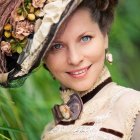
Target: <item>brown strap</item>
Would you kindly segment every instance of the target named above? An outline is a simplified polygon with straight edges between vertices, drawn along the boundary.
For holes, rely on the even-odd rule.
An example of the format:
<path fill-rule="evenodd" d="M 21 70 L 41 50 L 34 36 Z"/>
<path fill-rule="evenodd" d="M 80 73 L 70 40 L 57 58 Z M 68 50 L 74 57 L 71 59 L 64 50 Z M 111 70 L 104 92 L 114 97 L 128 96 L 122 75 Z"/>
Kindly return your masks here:
<path fill-rule="evenodd" d="M 96 123 L 94 122 L 87 122 L 81 125 L 90 126 L 92 126 Z"/>
<path fill-rule="evenodd" d="M 100 131 L 104 132 L 109 133 L 118 137 L 122 138 L 123 137 L 123 133 L 120 132 L 112 129 L 106 128 L 100 128 Z M 88 122 L 86 123 L 82 124 L 88 126 L 92 126 L 96 123 L 94 122 Z"/>
<path fill-rule="evenodd" d="M 105 128 L 101 128 L 100 131 L 101 131 L 112 134 L 118 137 L 123 138 L 123 133 L 117 131 L 112 129 Z"/>

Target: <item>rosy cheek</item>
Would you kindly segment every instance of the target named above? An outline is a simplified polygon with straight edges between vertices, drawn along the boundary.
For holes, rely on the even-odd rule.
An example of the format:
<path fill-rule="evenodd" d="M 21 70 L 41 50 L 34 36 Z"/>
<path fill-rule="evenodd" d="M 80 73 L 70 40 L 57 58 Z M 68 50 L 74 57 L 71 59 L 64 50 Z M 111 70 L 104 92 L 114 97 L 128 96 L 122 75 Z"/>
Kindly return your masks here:
<path fill-rule="evenodd" d="M 105 51 L 103 48 L 96 46 L 92 47 L 94 46 L 90 46 L 90 49 L 85 50 L 83 53 L 85 57 L 86 58 L 92 61 L 93 62 L 100 61 L 98 60 L 103 60 L 104 59 Z"/>

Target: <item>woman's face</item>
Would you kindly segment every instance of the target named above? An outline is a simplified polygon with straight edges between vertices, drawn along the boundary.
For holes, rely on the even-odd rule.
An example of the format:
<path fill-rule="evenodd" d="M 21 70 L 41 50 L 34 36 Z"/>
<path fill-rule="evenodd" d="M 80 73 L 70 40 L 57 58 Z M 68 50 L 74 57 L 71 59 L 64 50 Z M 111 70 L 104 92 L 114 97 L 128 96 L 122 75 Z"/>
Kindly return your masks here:
<path fill-rule="evenodd" d="M 50 50 L 47 54 L 45 58 L 45 63 L 49 70 L 60 83 L 68 88 L 75 89 L 73 90 L 79 91 L 83 91 L 87 90 L 91 88 L 98 78 L 103 68 L 105 56 L 105 50 L 108 46 L 108 39 L 107 35 L 103 35 L 97 23 L 96 23 L 91 19 L 89 11 L 86 9 L 78 9 L 63 23 L 58 32 L 53 42 Z"/>

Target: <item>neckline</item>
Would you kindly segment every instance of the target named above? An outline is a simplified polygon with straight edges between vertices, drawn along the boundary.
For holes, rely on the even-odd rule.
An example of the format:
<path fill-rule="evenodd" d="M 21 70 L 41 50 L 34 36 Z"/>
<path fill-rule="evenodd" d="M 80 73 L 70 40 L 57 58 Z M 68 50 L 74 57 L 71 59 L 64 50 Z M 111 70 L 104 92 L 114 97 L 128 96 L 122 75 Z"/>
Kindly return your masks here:
<path fill-rule="evenodd" d="M 83 102 L 83 104 L 84 104 L 94 97 L 101 89 L 111 82 L 112 82 L 112 78 L 110 77 L 108 78 L 103 82 L 100 84 L 94 89 L 83 96 L 81 98 Z"/>

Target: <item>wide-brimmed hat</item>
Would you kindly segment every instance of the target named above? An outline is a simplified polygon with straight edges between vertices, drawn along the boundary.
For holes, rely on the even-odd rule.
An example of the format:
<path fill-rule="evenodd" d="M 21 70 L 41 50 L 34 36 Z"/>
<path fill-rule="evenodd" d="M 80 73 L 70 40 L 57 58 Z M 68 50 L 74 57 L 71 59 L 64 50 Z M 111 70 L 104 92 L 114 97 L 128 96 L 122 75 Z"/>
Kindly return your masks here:
<path fill-rule="evenodd" d="M 55 37 L 56 33 L 57 33 L 58 29 L 62 23 L 70 14 L 83 0 L 11 0 L 2 0 L 0 3 L 0 17 L 1 15 L 0 22 L 0 85 L 4 87 L 14 87 L 21 86 L 33 70 L 38 67 L 44 55 L 49 49 L 51 43 Z"/>

